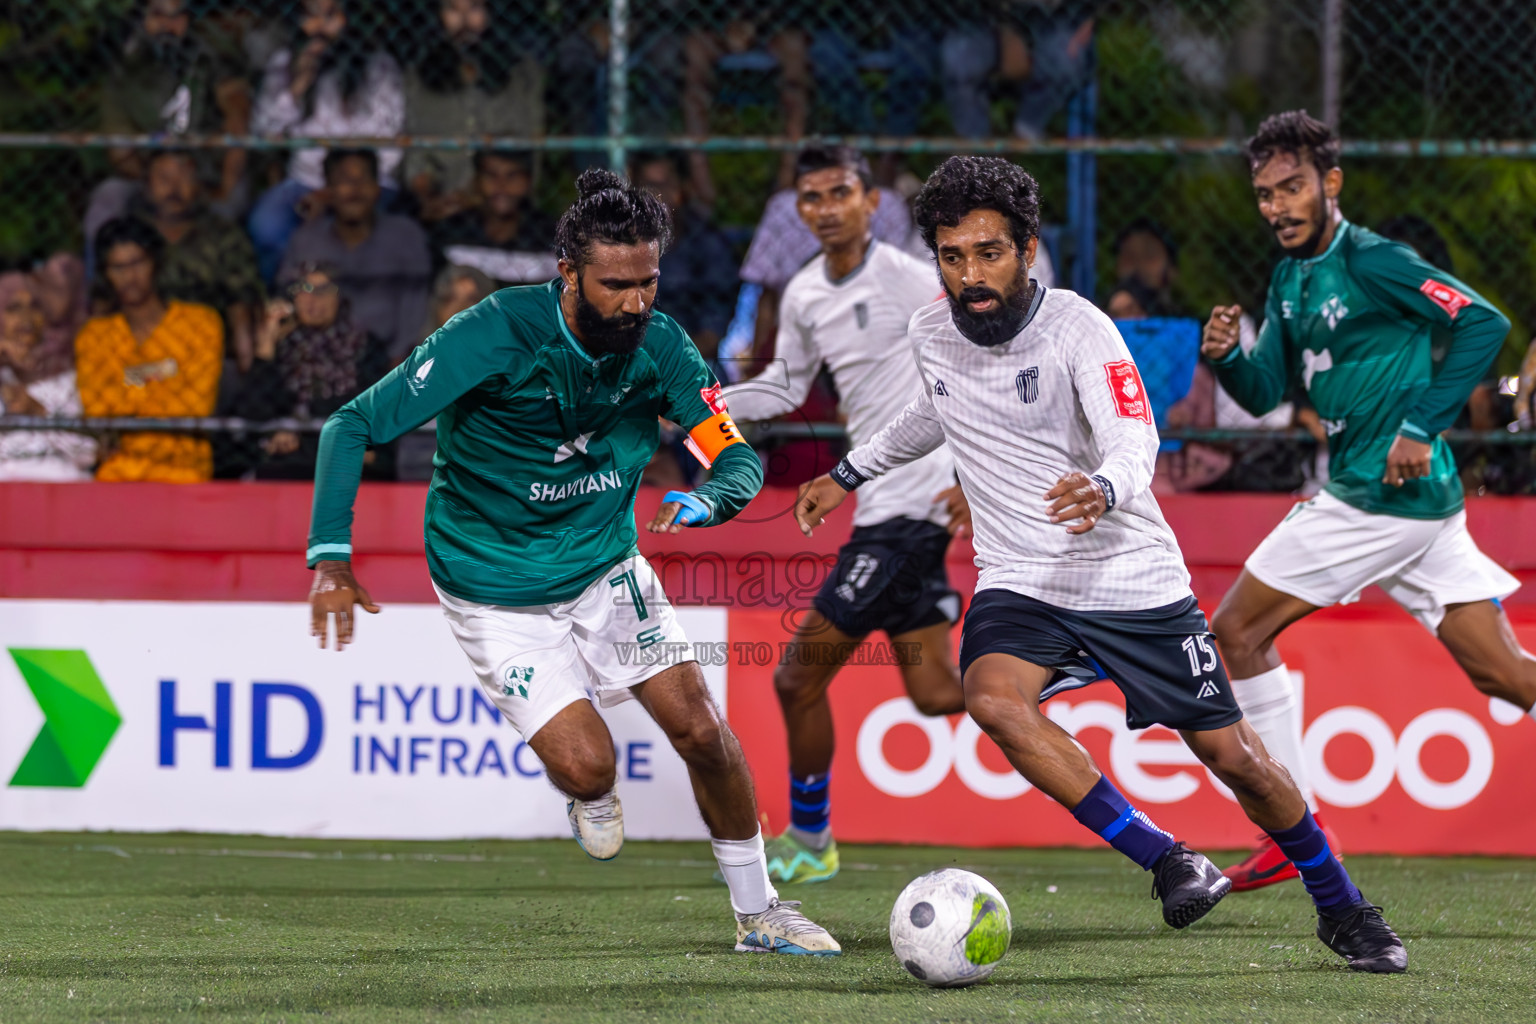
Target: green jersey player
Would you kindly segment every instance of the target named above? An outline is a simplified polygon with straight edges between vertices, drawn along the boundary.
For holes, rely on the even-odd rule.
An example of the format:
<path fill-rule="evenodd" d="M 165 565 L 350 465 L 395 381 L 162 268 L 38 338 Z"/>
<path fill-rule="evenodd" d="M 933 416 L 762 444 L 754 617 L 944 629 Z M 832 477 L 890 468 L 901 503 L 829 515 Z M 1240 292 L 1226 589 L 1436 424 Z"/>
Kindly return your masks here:
<path fill-rule="evenodd" d="M 1266 119 L 1246 148 L 1258 207 L 1285 253 L 1272 276 L 1262 328 L 1250 352 L 1238 346 L 1239 307 L 1217 307 L 1205 328 L 1202 348 L 1225 389 L 1249 412 L 1261 416 L 1298 385 L 1306 391 L 1327 433 L 1331 481 L 1324 492 L 1297 506 L 1255 551 L 1211 620 L 1240 705 L 1272 755 L 1287 767 L 1316 812 L 1303 760 L 1300 706 L 1289 674 L 1273 644 L 1285 627 L 1324 606 L 1355 601 L 1366 586 L 1377 584 L 1444 643 L 1480 691 L 1530 710 L 1536 702 L 1536 660 L 1521 649 L 1499 604 L 1519 583 L 1477 548 L 1466 528 L 1462 490 L 1450 451 L 1441 437 L 1495 357 L 1510 327 L 1507 318 L 1465 284 L 1422 260 L 1413 250 L 1344 220 L 1338 207 L 1343 183 L 1338 136 L 1304 112 L 1292 111 Z M 1255 888 L 1296 876 L 1296 868 L 1268 841 L 1227 872 L 1237 890 Z M 1448 345 L 1438 366 L 1431 356 L 1431 337 Z"/>
<path fill-rule="evenodd" d="M 313 632 L 324 646 L 333 613 L 338 650 L 352 639 L 354 603 L 378 611 L 350 569 L 352 509 L 367 445 L 384 443 L 436 417 L 438 448 L 426 507 L 425 542 L 429 569 L 448 623 L 485 691 L 542 760 L 550 782 L 566 795 L 572 832 L 589 855 L 604 861 L 618 854 L 623 837 L 612 737 L 588 696 L 607 706 L 634 698 L 655 719 L 685 763 L 737 916 L 737 950 L 822 955 L 840 952 L 835 939 L 777 896 L 769 880 L 752 784 L 739 744 L 706 689 L 702 672 L 652 569 L 637 549 L 633 503 L 639 480 L 659 441 L 658 416 L 679 422 L 713 478 L 691 493 L 669 492 L 648 529 L 668 532 L 726 522 L 750 501 L 762 484 L 761 465 L 732 422 L 716 381 L 685 332 L 654 308 L 659 260 L 671 233 L 666 210 L 657 198 L 606 171 L 588 170 L 577 180 L 578 199 L 556 226 L 560 277 L 546 286 L 503 289 L 452 319 L 383 379 L 333 416 L 322 431 L 308 557 L 315 574 L 311 598 Z"/>

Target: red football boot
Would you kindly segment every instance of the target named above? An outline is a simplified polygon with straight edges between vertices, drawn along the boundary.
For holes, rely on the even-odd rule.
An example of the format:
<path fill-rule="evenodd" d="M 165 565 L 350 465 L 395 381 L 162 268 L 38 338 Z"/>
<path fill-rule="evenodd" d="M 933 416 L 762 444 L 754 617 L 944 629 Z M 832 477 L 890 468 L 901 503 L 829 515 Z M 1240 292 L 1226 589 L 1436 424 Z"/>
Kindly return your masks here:
<path fill-rule="evenodd" d="M 1265 834 L 1260 843 L 1246 859 L 1225 869 L 1223 874 L 1233 882 L 1232 891 L 1244 891 L 1256 889 L 1299 877 L 1298 871 L 1273 840 Z M 1343 861 L 1337 837 L 1318 815 L 1314 814 L 1314 819 L 1323 831 L 1330 849 L 1336 858 Z"/>

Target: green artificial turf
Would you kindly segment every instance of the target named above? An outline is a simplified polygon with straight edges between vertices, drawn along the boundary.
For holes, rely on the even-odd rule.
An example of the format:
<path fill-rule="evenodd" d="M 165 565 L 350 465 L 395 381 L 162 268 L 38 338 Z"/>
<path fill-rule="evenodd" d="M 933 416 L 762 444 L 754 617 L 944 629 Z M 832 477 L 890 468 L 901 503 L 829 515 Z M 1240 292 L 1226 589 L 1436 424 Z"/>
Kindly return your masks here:
<path fill-rule="evenodd" d="M 846 953 L 836 960 L 733 954 L 733 924 L 705 844 L 632 843 L 610 864 L 591 863 L 572 842 L 354 842 L 217 836 L 0 834 L 0 1021 L 325 1020 L 851 1021 L 1508 1021 L 1536 1019 L 1535 863 L 1521 860 L 1352 857 L 1346 863 L 1406 941 L 1411 973 L 1384 977 L 1351 973 L 1314 939 L 1311 906 L 1298 882 L 1230 897 L 1205 920 L 1181 933 L 1162 925 L 1147 876 L 1110 851 L 979 851 L 916 847 L 843 847 L 843 873 L 832 882 L 784 891 L 839 937 Z M 890 954 L 885 928 L 892 899 L 918 873 L 949 864 L 967 867 L 993 880 L 1011 904 L 1012 946 L 991 980 L 969 990 L 931 991 L 905 975 Z"/>

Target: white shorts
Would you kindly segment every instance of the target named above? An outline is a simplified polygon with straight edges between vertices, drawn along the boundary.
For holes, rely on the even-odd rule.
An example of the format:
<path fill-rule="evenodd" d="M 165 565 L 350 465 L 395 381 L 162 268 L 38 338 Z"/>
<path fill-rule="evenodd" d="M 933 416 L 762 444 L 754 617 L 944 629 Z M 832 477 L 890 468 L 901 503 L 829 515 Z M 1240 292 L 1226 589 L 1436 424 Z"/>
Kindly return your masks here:
<path fill-rule="evenodd" d="M 1249 557 L 1244 568 L 1262 583 L 1319 607 L 1356 602 L 1366 586 L 1378 583 L 1389 596 L 1429 630 L 1435 633 L 1449 605 L 1505 598 L 1519 588 L 1518 580 L 1478 549 L 1467 529 L 1465 510 L 1441 520 L 1421 520 L 1361 511 L 1326 492 L 1296 506 Z"/>
<path fill-rule="evenodd" d="M 631 688 L 671 666 L 696 659 L 658 578 L 644 557 L 637 554 L 612 566 L 575 599 L 548 605 L 513 607 L 478 604 L 458 599 L 437 588 L 444 614 L 487 695 L 527 740 L 570 703 L 590 698 L 606 708 L 633 698 Z"/>

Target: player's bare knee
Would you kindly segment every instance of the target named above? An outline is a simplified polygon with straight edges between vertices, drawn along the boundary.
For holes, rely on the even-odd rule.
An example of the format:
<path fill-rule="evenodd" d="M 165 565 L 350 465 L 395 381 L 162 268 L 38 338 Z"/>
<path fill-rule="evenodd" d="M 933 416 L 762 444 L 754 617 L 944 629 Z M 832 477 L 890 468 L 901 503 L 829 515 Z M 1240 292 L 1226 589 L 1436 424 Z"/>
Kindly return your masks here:
<path fill-rule="evenodd" d="M 1245 747 L 1233 745 L 1209 751 L 1197 751 L 1203 762 L 1218 779 L 1230 789 L 1256 802 L 1265 803 L 1288 784 L 1266 758 L 1257 758 Z"/>
<path fill-rule="evenodd" d="M 1028 731 L 1044 721 L 1037 708 L 1020 699 L 1015 692 L 982 685 L 968 685 L 965 691 L 964 709 L 990 737 L 1005 729 Z"/>
<path fill-rule="evenodd" d="M 776 693 L 781 703 L 786 706 L 797 707 L 812 701 L 818 696 L 822 688 L 818 686 L 805 666 L 792 663 L 782 663 L 775 668 L 773 679 Z"/>
<path fill-rule="evenodd" d="M 938 689 L 914 692 L 910 696 L 915 707 L 923 716 L 936 717 L 956 713 L 966 710 L 966 702 L 963 693 L 958 685 L 950 689 Z"/>
<path fill-rule="evenodd" d="M 1211 620 L 1211 629 L 1225 658 L 1229 660 L 1250 658 L 1260 653 L 1266 639 L 1255 623 L 1237 609 L 1224 605 L 1217 609 Z"/>
<path fill-rule="evenodd" d="M 582 801 L 597 800 L 614 788 L 616 781 L 616 765 L 612 750 L 608 750 L 606 757 L 599 755 L 591 760 L 572 758 L 559 765 L 546 764 L 551 781 L 563 792 L 569 796 Z"/>
<path fill-rule="evenodd" d="M 682 728 L 669 737 L 673 747 L 683 761 L 696 771 L 705 772 L 721 772 L 728 768 L 730 758 L 726 741 L 727 731 L 713 714 L 700 714 L 695 716 Z"/>

